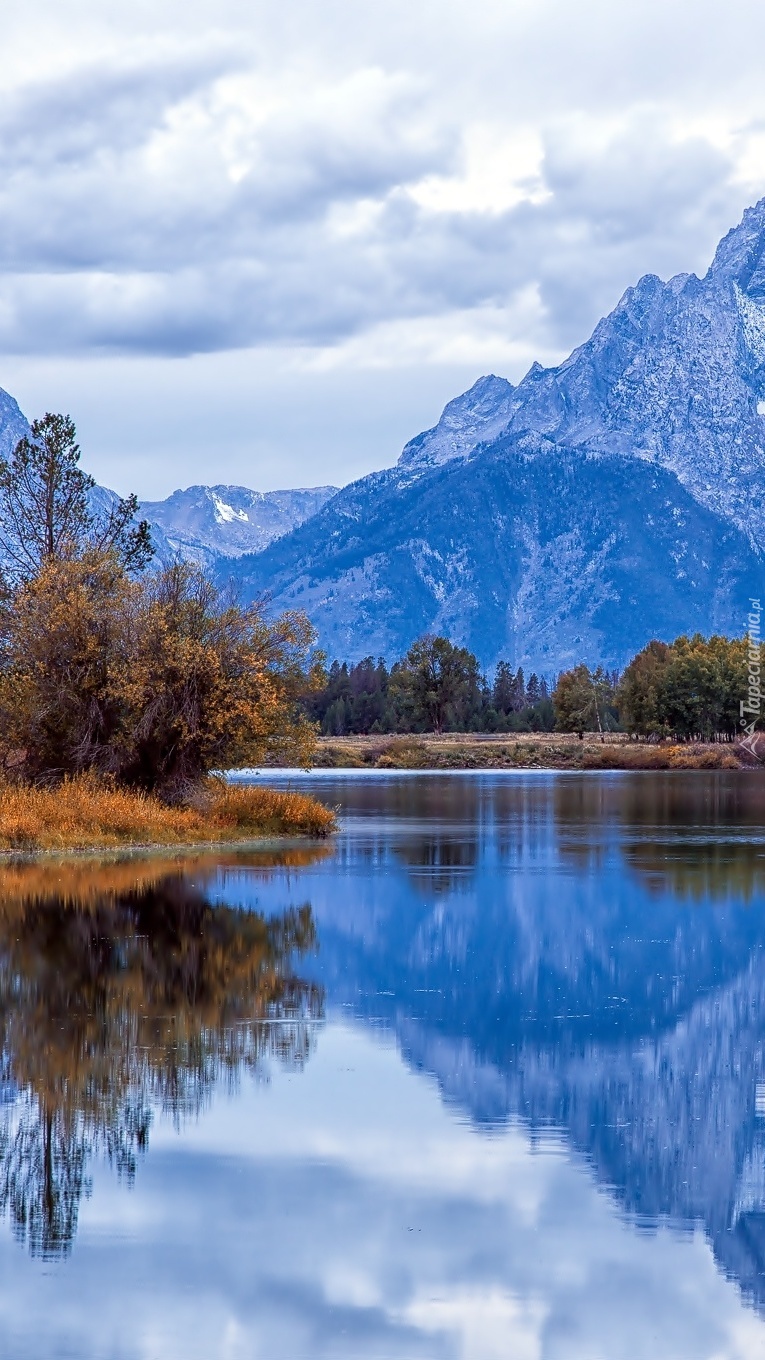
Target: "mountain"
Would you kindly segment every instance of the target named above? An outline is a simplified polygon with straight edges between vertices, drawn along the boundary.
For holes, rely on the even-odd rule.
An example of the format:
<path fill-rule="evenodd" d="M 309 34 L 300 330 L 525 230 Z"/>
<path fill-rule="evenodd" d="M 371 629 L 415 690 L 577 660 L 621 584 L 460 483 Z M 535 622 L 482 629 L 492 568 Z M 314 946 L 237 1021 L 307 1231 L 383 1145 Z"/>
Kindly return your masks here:
<path fill-rule="evenodd" d="M 141 503 L 140 514 L 150 521 L 159 556 L 164 559 L 177 555 L 211 565 L 222 555 L 234 558 L 242 554 L 257 552 L 313 515 L 336 493 L 337 488 L 331 486 L 260 493 L 243 487 L 226 485 L 206 486 L 199 485 L 176 491 L 164 501 Z"/>
<path fill-rule="evenodd" d="M 0 457 L 6 458 L 12 451 L 19 440 L 29 433 L 29 425 L 17 403 L 7 392 L 0 388 Z"/>
<path fill-rule="evenodd" d="M 362 479 L 336 495 L 318 514 L 255 557 L 240 557 L 236 570 L 246 594 L 270 592 L 274 608 L 305 606 L 328 652 L 353 658 L 375 651 L 397 656 L 423 631 L 443 631 L 468 646 L 489 666 L 500 657 L 550 674 L 575 660 L 621 665 L 652 636 L 670 637 L 693 629 L 742 632 L 750 595 L 761 594 L 765 530 L 765 198 L 722 241 L 704 279 L 683 273 L 665 283 L 651 274 L 630 289 L 588 340 L 557 368 L 533 367 L 517 387 L 496 376 L 485 377 L 447 406 L 438 424 L 409 442 L 395 467 Z"/>
<path fill-rule="evenodd" d="M 210 567 L 222 556 L 234 558 L 243 553 L 257 552 L 313 515 L 336 493 L 337 488 L 330 486 L 307 489 L 293 489 L 262 493 L 238 486 L 191 486 L 177 491 L 163 501 L 141 503 L 140 512 L 151 523 L 153 540 L 160 561 L 167 562 L 179 555 Z M 0 388 L 0 458 L 9 455 L 18 440 L 29 433 L 29 424 L 13 397 Z M 116 499 L 116 493 L 97 484 L 91 495 L 91 505 L 96 514 L 107 513 Z"/>

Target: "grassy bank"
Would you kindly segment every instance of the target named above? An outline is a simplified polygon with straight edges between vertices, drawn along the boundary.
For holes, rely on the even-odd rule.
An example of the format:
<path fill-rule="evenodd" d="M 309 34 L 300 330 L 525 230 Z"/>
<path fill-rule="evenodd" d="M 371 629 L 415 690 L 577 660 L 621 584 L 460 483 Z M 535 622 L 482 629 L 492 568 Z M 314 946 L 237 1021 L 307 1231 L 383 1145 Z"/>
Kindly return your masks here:
<path fill-rule="evenodd" d="M 250 786 L 230 786 L 211 780 L 189 806 L 167 806 L 158 799 L 82 777 L 48 789 L 15 784 L 0 785 L 0 852 L 184 845 L 228 842 L 264 836 L 287 835 L 325 837 L 335 828 L 334 814 L 317 801 L 304 795 Z"/>
<path fill-rule="evenodd" d="M 527 734 L 492 736 L 465 734 L 447 734 L 440 736 L 352 737 L 320 739 L 313 761 L 315 766 L 329 768 L 410 769 L 535 769 L 608 770 L 738 769 L 743 767 L 735 745 L 715 744 L 655 744 L 631 742 L 626 736 L 615 734 L 603 742 L 591 734 L 581 741 L 573 734 Z"/>

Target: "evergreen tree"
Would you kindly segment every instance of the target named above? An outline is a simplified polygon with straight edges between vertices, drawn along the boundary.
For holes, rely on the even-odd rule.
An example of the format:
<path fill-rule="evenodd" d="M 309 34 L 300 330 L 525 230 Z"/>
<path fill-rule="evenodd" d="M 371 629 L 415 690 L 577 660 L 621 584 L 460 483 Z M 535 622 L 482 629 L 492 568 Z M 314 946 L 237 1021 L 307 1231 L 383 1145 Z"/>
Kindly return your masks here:
<path fill-rule="evenodd" d="M 47 413 L 42 419 L 33 421 L 29 437 L 21 438 L 8 459 L 0 459 L 0 554 L 6 579 L 13 584 L 32 580 L 46 563 L 73 558 L 92 551 L 112 552 L 126 571 L 142 570 L 153 554 L 148 521 L 135 522 L 138 498 L 115 499 L 100 515 L 93 508 L 91 495 L 97 483 L 79 467 L 80 452 L 74 423 L 69 416 Z"/>

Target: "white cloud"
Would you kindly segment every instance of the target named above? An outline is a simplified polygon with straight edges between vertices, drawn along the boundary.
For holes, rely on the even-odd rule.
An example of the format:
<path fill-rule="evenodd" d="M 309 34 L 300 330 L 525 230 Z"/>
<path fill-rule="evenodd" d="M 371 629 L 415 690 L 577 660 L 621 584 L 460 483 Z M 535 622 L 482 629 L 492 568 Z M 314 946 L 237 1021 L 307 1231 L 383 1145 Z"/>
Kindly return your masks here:
<path fill-rule="evenodd" d="M 95 375 L 103 353 L 157 357 L 260 351 L 265 369 L 287 351 L 348 374 L 348 401 L 358 369 L 467 366 L 498 369 L 516 380 L 534 357 L 561 357 L 640 274 L 706 268 L 717 238 L 761 192 L 762 105 L 759 52 L 765 36 L 765 15 L 736 0 L 722 13 L 711 1 L 610 5 L 598 0 L 507 3 L 503 0 L 392 0 L 378 9 L 343 0 L 246 3 L 242 0 L 114 0 L 33 0 L 6 16 L 0 95 L 0 354 L 0 383 L 8 386 L 20 355 L 40 363 L 35 409 L 49 404 L 41 385 L 49 359 L 72 360 Z M 370 461 L 361 447 L 343 453 L 361 471 Z"/>
<path fill-rule="evenodd" d="M 119 1184 L 111 1168 L 96 1169 L 93 1197 L 83 1204 L 71 1260 L 42 1269 L 6 1234 L 0 1240 L 4 1288 L 0 1302 L 0 1329 L 23 1354 L 144 1357 L 285 1356 L 492 1360 L 511 1355 L 536 1360 L 581 1360 L 595 1356 L 640 1360 L 655 1356 L 658 1336 L 665 1360 L 742 1360 L 765 1356 L 765 1325 L 718 1269 L 701 1230 L 676 1233 L 663 1223 L 650 1235 L 625 1219 L 583 1160 L 552 1140 L 532 1141 L 520 1127 L 480 1134 L 444 1108 L 432 1078 L 409 1070 L 384 1034 L 332 1022 L 321 1032 L 315 1052 L 301 1074 L 276 1072 L 267 1089 L 246 1082 L 234 1103 L 221 1091 L 197 1124 L 179 1130 L 157 1119 L 133 1189 Z"/>

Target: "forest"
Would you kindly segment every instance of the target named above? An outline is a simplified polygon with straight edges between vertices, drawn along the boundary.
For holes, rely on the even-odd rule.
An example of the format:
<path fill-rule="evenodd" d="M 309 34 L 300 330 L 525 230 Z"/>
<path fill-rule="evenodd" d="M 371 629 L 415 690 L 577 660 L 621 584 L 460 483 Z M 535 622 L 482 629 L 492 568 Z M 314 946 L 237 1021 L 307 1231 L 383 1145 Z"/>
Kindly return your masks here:
<path fill-rule="evenodd" d="M 457 732 L 492 733 L 533 732 L 624 732 L 635 738 L 719 741 L 732 741 L 753 718 L 742 717 L 741 704 L 747 700 L 751 652 L 747 636 L 735 639 L 697 634 L 670 642 L 651 640 L 621 672 L 579 664 L 553 677 L 529 674 L 501 660 L 489 681 L 473 654 L 443 637 L 427 636 L 416 641 L 405 657 L 388 667 L 383 658 L 367 657 L 356 663 L 333 661 L 321 685 L 303 698 L 305 712 L 325 736 L 396 733 Z"/>

